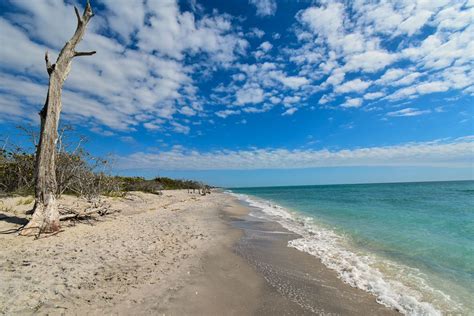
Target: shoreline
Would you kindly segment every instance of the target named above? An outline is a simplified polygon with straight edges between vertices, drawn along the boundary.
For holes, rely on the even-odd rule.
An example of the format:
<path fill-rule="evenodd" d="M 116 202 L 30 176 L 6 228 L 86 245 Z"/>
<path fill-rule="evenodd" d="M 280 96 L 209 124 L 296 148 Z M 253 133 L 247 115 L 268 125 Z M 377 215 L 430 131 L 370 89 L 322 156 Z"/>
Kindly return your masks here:
<path fill-rule="evenodd" d="M 310 255 L 336 274 L 341 281 L 374 296 L 378 303 L 403 314 L 414 315 L 440 315 L 445 313 L 460 314 L 470 314 L 469 286 L 462 287 L 462 283 L 454 283 L 450 278 L 442 279 L 442 275 L 430 274 L 430 270 L 425 270 L 418 265 L 396 260 L 384 254 L 391 254 L 404 247 L 390 244 L 385 253 L 374 251 L 362 243 L 357 245 L 357 234 L 350 235 L 354 226 L 363 236 L 367 236 L 367 245 L 371 241 L 369 232 L 378 231 L 378 236 L 385 237 L 384 232 L 377 226 L 365 227 L 369 233 L 365 234 L 364 225 L 358 225 L 355 216 L 365 219 L 368 214 L 359 209 L 351 208 L 346 218 L 336 213 L 333 218 L 331 212 L 338 209 L 338 205 L 329 208 L 324 201 L 333 201 L 329 198 L 321 197 L 322 205 L 321 218 L 340 219 L 332 222 L 321 220 L 316 211 L 312 213 L 312 208 L 318 209 L 315 199 L 307 202 L 304 197 L 293 192 L 301 203 L 297 204 L 295 197 L 290 196 L 282 197 L 275 195 L 275 192 L 247 192 L 243 190 L 229 193 L 237 198 L 252 208 L 252 216 L 280 224 L 286 229 L 296 234 L 296 238 L 287 241 L 288 247 L 293 248 Z M 386 230 L 389 237 L 390 230 L 383 223 L 379 223 Z M 341 198 L 348 198 L 346 193 L 340 192 Z M 348 226 L 348 221 L 356 223 L 353 227 Z"/>
<path fill-rule="evenodd" d="M 277 314 L 300 315 L 320 313 L 345 315 L 352 314 L 394 315 L 398 313 L 377 303 L 374 296 L 361 290 L 353 288 L 339 280 L 335 272 L 327 268 L 314 257 L 287 246 L 288 241 L 298 237 L 276 223 L 262 221 L 248 216 L 250 209 L 234 197 L 221 192 L 214 192 L 210 195 L 202 196 L 181 191 L 165 191 L 162 196 L 133 192 L 128 199 L 107 198 L 108 202 L 121 212 L 89 224 L 82 223 L 66 228 L 61 234 L 38 240 L 10 235 L 0 235 L 0 242 L 5 246 L 0 253 L 0 314 L 56 314 L 60 315 L 99 314 L 125 315 L 130 314 L 203 315 L 210 314 L 245 315 L 270 315 Z M 22 219 L 22 214 L 6 214 L 2 212 L 0 219 L 0 230 L 16 227 L 12 218 Z M 79 203 L 70 196 L 61 203 Z"/>
<path fill-rule="evenodd" d="M 237 251 L 241 256 L 245 257 L 278 293 L 289 298 L 303 308 L 305 313 L 331 315 L 400 315 L 396 311 L 376 302 L 376 297 L 371 294 L 346 284 L 340 279 L 335 271 L 328 268 L 318 258 L 307 253 L 288 246 L 289 241 L 302 237 L 301 236 L 284 228 L 281 224 L 248 216 L 244 222 L 236 222 L 235 224 L 245 231 L 245 235 L 236 245 Z"/>
<path fill-rule="evenodd" d="M 220 217 L 227 226 L 227 230 L 233 232 L 234 238 L 205 260 L 199 274 L 190 280 L 188 286 L 177 293 L 174 302 L 162 310 L 167 314 L 175 315 L 206 314 L 217 314 L 244 315 L 254 314 L 261 315 L 312 315 L 316 314 L 335 315 L 399 315 L 398 312 L 376 302 L 375 296 L 344 283 L 337 276 L 336 272 L 326 267 L 315 257 L 288 246 L 288 241 L 300 237 L 277 223 L 258 219 L 249 215 L 251 208 L 233 196 L 226 194 L 230 199 L 229 204 L 220 211 Z M 215 304 L 210 311 L 208 304 L 210 300 Z M 241 301 L 240 305 L 235 303 Z"/>

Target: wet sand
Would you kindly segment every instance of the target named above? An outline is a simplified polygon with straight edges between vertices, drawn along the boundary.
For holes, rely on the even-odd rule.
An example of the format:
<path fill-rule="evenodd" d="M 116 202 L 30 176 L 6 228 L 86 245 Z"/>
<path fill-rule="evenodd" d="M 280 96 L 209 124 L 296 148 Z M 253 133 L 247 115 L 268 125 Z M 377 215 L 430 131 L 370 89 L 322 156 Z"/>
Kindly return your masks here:
<path fill-rule="evenodd" d="M 220 211 L 220 216 L 227 225 L 227 233 L 230 238 L 204 260 L 203 265 L 193 279 L 166 304 L 162 310 L 165 314 L 176 315 L 342 315 L 399 315 L 399 313 L 377 303 L 374 296 L 345 284 L 337 278 L 337 274 L 323 265 L 317 258 L 287 246 L 288 242 L 298 236 L 282 227 L 278 223 L 263 221 L 248 215 L 250 209 L 234 199 Z"/>

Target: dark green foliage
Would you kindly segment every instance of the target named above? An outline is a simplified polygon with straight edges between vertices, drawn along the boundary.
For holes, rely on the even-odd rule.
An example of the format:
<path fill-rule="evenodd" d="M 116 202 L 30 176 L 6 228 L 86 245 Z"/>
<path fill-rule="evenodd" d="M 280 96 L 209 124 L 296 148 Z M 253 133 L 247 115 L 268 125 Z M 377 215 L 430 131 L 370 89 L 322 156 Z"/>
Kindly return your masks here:
<path fill-rule="evenodd" d="M 189 189 L 200 189 L 205 187 L 205 185 L 196 181 L 188 180 L 183 180 L 173 179 L 165 177 L 157 177 L 153 179 L 149 180 L 142 177 L 131 177 L 115 176 L 114 178 L 121 183 L 121 186 L 124 191 L 139 191 L 148 192 L 152 193 L 161 190 Z"/>
<path fill-rule="evenodd" d="M 14 191 L 20 194 L 29 194 L 33 193 L 34 187 L 34 161 L 35 159 L 33 154 L 24 152 L 19 148 L 15 148 L 11 150 L 0 149 L 0 193 L 12 192 Z"/>
<path fill-rule="evenodd" d="M 200 189 L 206 186 L 202 183 L 196 181 L 190 180 L 178 180 L 165 177 L 158 177 L 150 181 L 154 181 L 161 184 L 165 190 L 182 189 Z"/>
<path fill-rule="evenodd" d="M 163 189 L 161 185 L 159 184 L 141 177 L 125 177 L 117 176 L 113 177 L 120 183 L 121 190 L 126 192 L 129 191 L 139 191 L 151 193 L 156 193 Z"/>

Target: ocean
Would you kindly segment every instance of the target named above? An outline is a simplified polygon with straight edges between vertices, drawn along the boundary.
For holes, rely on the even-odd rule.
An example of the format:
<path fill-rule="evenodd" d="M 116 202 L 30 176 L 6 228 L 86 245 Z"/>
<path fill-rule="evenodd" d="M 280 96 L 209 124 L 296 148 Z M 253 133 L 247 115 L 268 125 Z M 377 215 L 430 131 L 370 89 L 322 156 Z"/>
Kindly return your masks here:
<path fill-rule="evenodd" d="M 290 241 L 289 246 L 313 255 L 329 268 L 335 270 L 344 282 L 374 294 L 378 302 L 409 315 L 438 315 L 444 313 L 474 314 L 474 181 L 446 182 L 300 186 L 278 187 L 234 188 L 230 191 L 251 206 L 253 210 L 250 215 L 278 222 L 287 229 L 299 234 L 301 238 Z"/>

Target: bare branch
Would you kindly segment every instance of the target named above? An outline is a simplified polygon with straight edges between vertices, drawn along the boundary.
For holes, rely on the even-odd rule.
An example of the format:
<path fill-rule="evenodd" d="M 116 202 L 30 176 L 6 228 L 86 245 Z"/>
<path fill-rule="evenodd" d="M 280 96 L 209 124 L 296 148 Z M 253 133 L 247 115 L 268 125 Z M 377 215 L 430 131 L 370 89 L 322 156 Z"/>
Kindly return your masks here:
<path fill-rule="evenodd" d="M 75 5 L 74 7 L 75 12 L 78 22 L 78 24 L 81 24 L 82 22 L 82 18 L 79 12 L 79 11 Z"/>
<path fill-rule="evenodd" d="M 94 16 L 90 3 L 90 2 L 91 1 L 87 0 L 87 2 L 84 12 L 83 16 L 88 16 L 90 18 Z"/>
<path fill-rule="evenodd" d="M 74 57 L 83 56 L 88 56 L 96 54 L 96 51 L 91 51 L 89 52 L 74 52 Z"/>
<path fill-rule="evenodd" d="M 45 53 L 45 60 L 47 68 L 48 70 L 51 66 L 51 64 L 49 60 L 49 53 L 47 50 Z"/>
<path fill-rule="evenodd" d="M 52 65 L 49 60 L 49 53 L 47 50 L 45 54 L 45 59 L 47 71 L 50 76 L 51 74 L 54 70 L 55 66 L 55 64 Z"/>

